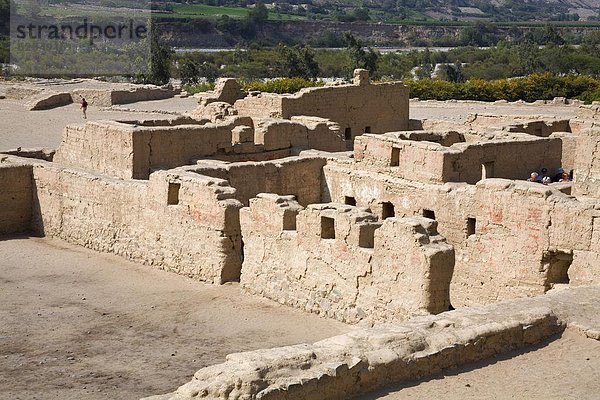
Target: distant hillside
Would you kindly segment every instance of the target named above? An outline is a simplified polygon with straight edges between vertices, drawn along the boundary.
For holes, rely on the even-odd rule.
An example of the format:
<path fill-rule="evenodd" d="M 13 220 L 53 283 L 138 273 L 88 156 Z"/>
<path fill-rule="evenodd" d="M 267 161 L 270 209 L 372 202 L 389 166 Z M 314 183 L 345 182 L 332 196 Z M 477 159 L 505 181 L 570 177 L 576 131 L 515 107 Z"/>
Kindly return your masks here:
<path fill-rule="evenodd" d="M 434 0 L 276 0 L 272 1 L 266 0 L 264 2 L 271 12 L 283 15 L 294 15 L 314 20 L 332 20 L 342 22 L 351 22 L 355 21 L 397 23 L 408 20 L 417 21 L 434 20 L 445 21 L 600 21 L 600 0 Z M 225 6 L 252 7 L 256 0 L 182 0 L 175 3 L 154 1 L 153 4 L 174 4 L 179 3 L 194 4 L 203 4 L 211 6 Z"/>

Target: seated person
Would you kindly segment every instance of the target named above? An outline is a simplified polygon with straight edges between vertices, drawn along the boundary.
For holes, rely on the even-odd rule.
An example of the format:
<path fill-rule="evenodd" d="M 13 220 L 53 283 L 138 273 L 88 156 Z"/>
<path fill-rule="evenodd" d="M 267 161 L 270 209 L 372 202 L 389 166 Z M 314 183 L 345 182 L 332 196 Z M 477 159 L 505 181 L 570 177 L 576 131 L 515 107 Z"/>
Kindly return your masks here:
<path fill-rule="evenodd" d="M 571 181 L 570 175 L 566 172 L 563 172 L 560 180 L 558 181 L 561 182 L 566 182 Z"/>
<path fill-rule="evenodd" d="M 534 182 L 539 182 L 539 174 L 537 172 L 533 172 L 530 174 L 530 178 L 527 179 L 527 181 Z"/>
<path fill-rule="evenodd" d="M 556 172 L 557 172 L 552 179 L 552 182 L 557 182 L 561 181 L 562 178 L 563 180 L 563 175 L 565 172 L 563 168 L 561 167 L 559 168 L 558 168 Z"/>

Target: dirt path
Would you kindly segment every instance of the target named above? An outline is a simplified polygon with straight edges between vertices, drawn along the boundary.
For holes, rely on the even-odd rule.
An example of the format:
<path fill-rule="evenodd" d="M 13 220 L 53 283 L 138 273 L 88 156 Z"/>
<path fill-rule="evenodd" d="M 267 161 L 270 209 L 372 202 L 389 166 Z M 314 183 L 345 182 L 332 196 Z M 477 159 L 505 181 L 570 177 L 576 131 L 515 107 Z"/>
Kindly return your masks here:
<path fill-rule="evenodd" d="M 202 367 L 224 361 L 225 355 L 239 351 L 316 341 L 352 329 L 341 323 L 305 313 L 245 294 L 235 285 L 213 286 L 193 281 L 184 277 L 125 261 L 118 257 L 94 252 L 57 240 L 33 238 L 16 238 L 9 240 L 0 240 L 0 389 L 0 399 L 133 399 L 171 391 L 190 380 L 194 372 Z"/>

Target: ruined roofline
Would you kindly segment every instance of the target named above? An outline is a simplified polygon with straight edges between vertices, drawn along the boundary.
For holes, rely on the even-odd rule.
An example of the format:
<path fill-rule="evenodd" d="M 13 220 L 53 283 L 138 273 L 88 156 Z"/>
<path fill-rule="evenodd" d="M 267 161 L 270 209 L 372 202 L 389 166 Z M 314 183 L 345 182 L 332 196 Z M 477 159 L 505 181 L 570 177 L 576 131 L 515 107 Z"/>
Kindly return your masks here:
<path fill-rule="evenodd" d="M 385 182 L 391 186 L 430 191 L 439 191 L 440 193 L 463 192 L 465 196 L 472 196 L 474 191 L 478 188 L 484 188 L 493 189 L 499 191 L 511 191 L 530 194 L 536 197 L 543 197 L 551 201 L 561 202 L 564 201 L 579 201 L 577 197 L 565 193 L 560 189 L 563 186 L 555 184 L 545 185 L 535 182 L 530 182 L 523 179 L 490 178 L 484 179 L 472 184 L 465 182 L 424 182 L 412 180 L 397 176 L 390 176 L 387 172 L 357 169 L 355 161 L 351 159 L 348 161 L 344 160 L 340 161 L 331 158 L 323 168 L 339 172 L 343 172 L 367 180 L 375 180 Z M 599 199 L 590 198 L 599 202 Z M 347 166 L 351 167 L 350 171 Z"/>
<path fill-rule="evenodd" d="M 357 85 L 353 83 L 347 83 L 348 84 L 318 86 L 316 87 L 308 87 L 300 89 L 298 92 L 292 93 L 286 93 L 282 94 L 269 92 L 258 92 L 254 94 L 249 94 L 245 99 L 253 97 L 264 97 L 280 99 L 302 99 L 305 94 L 317 93 L 321 91 L 329 91 L 339 89 L 357 88 L 365 85 Z M 408 87 L 401 81 L 394 81 L 392 82 L 381 82 L 369 83 L 369 86 L 376 87 L 402 87 L 409 91 Z"/>

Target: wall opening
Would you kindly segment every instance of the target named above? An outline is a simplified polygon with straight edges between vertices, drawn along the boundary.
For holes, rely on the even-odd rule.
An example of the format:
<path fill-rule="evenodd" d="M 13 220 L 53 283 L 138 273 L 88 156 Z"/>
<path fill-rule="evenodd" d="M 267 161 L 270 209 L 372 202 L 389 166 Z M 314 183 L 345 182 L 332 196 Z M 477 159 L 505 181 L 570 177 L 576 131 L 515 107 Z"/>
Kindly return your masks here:
<path fill-rule="evenodd" d="M 289 212 L 285 212 L 283 218 L 283 230 L 290 231 L 295 231 L 296 229 L 296 218 L 297 214 L 295 213 Z"/>
<path fill-rule="evenodd" d="M 383 202 L 382 205 L 382 219 L 386 219 L 391 217 L 395 217 L 395 209 L 394 205 L 390 202 Z"/>
<path fill-rule="evenodd" d="M 542 260 L 542 272 L 545 272 L 544 287 L 546 291 L 551 289 L 558 284 L 569 284 L 570 280 L 568 273 L 568 270 L 573 261 L 573 254 L 560 251 L 549 251 L 544 253 Z"/>
<path fill-rule="evenodd" d="M 371 128 L 370 126 L 366 126 L 364 129 L 364 133 L 371 133 Z"/>
<path fill-rule="evenodd" d="M 427 209 L 423 209 L 422 215 L 424 216 L 422 217 L 428 218 L 434 220 L 436 219 L 435 214 L 436 213 L 432 210 Z"/>
<path fill-rule="evenodd" d="M 168 193 L 167 204 L 170 205 L 175 205 L 179 204 L 179 193 L 181 185 L 180 183 L 169 183 L 168 189 Z"/>
<path fill-rule="evenodd" d="M 390 162 L 390 166 L 399 166 L 400 150 L 399 148 L 392 148 L 391 158 Z"/>
<path fill-rule="evenodd" d="M 344 136 L 345 140 L 352 140 L 352 132 L 350 127 L 346 127 L 348 128 L 345 128 Z"/>
<path fill-rule="evenodd" d="M 333 218 L 325 217 L 321 217 L 321 238 L 324 239 L 335 239 L 335 221 Z"/>
<path fill-rule="evenodd" d="M 482 179 L 493 178 L 494 176 L 494 162 L 489 162 L 482 164 Z"/>
<path fill-rule="evenodd" d="M 467 222 L 466 231 L 467 237 L 474 235 L 476 232 L 476 219 L 471 217 L 469 217 L 468 219 L 467 217 Z"/>
<path fill-rule="evenodd" d="M 241 240 L 240 253 L 240 259 L 242 264 L 243 264 L 245 256 L 244 251 L 244 242 L 245 241 Z"/>
<path fill-rule="evenodd" d="M 374 239 L 375 229 L 371 229 L 365 228 L 360 230 L 359 237 L 359 247 L 366 248 L 374 248 Z"/>
<path fill-rule="evenodd" d="M 345 203 L 347 205 L 356 206 L 357 204 L 356 199 L 353 197 L 349 196 L 345 196 L 344 204 Z"/>

